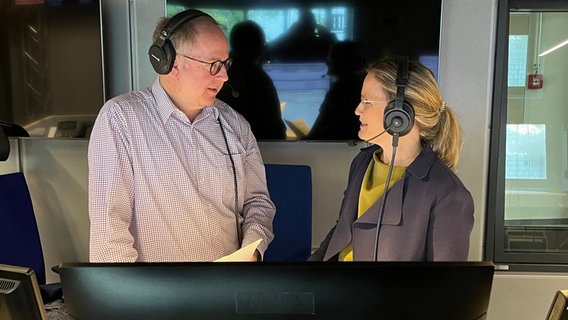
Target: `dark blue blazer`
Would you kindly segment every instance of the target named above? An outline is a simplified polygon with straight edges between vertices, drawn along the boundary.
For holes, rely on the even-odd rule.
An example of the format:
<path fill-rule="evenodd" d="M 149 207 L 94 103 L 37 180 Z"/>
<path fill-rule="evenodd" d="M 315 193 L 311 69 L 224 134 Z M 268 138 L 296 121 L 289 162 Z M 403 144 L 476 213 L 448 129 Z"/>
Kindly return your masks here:
<path fill-rule="evenodd" d="M 395 183 L 387 193 L 385 207 L 380 229 L 377 256 L 379 261 L 467 261 L 470 241 L 470 235 L 474 221 L 474 206 L 472 196 L 457 176 L 434 154 L 430 147 L 424 145 L 423 150 L 415 160 L 407 167 L 404 178 Z M 362 149 L 352 162 L 350 167 L 348 183 L 341 206 L 339 218 L 335 226 L 328 234 L 320 246 L 308 260 L 313 261 L 336 260 L 340 251 L 353 241 L 353 257 L 355 261 L 372 261 L 374 256 L 376 228 L 379 217 L 380 199 L 365 212 L 361 217 L 357 219 L 358 201 L 363 177 L 374 152 L 381 147 L 374 145 Z"/>

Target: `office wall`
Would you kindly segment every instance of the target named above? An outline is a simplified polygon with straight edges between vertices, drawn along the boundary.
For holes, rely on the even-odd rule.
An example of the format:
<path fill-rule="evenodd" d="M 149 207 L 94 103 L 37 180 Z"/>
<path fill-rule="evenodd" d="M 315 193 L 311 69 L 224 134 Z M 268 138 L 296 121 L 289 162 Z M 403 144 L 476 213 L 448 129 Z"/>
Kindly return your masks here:
<path fill-rule="evenodd" d="M 470 190 L 474 199 L 475 209 L 475 223 L 471 241 L 477 245 L 470 254 L 470 259 L 482 260 L 485 217 L 486 178 L 487 174 L 489 139 L 489 121 L 491 105 L 492 72 L 496 8 L 495 1 L 486 0 L 480 1 L 456 0 L 443 1 L 439 80 L 440 88 L 445 101 L 457 114 L 460 119 L 464 137 L 464 142 L 461 162 L 458 169 L 458 174 L 465 184 Z"/>
<path fill-rule="evenodd" d="M 105 67 L 105 81 L 107 85 L 107 99 L 122 93 L 135 89 L 143 88 L 151 85 L 156 78 L 156 74 L 152 69 L 148 57 L 147 51 L 152 43 L 152 34 L 159 19 L 165 15 L 166 9 L 165 1 L 147 0 L 101 0 L 102 6 L 102 24 L 104 37 Z"/>
<path fill-rule="evenodd" d="M 88 139 L 46 139 L 22 138 L 20 142 L 21 167 L 27 181 L 35 212 L 43 248 L 47 273 L 46 277 L 48 282 L 58 282 L 58 275 L 52 272 L 50 268 L 63 262 L 88 261 L 89 222 L 88 217 L 88 184 L 87 151 Z"/>

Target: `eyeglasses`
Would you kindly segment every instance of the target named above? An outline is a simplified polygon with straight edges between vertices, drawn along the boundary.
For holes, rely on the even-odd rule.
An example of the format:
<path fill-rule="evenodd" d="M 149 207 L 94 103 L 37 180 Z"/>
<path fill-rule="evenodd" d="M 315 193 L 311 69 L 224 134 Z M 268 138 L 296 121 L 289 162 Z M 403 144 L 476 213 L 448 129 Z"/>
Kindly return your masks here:
<path fill-rule="evenodd" d="M 385 102 L 388 100 L 370 100 L 365 98 L 361 98 L 360 103 L 365 104 L 370 104 L 378 102 Z"/>
<path fill-rule="evenodd" d="M 230 58 L 227 59 L 223 61 L 219 60 L 218 60 L 211 62 L 203 61 L 180 53 L 176 53 L 179 55 L 183 57 L 209 66 L 209 71 L 212 76 L 214 76 L 218 74 L 221 70 L 223 66 L 224 66 L 227 71 L 228 71 L 232 63 L 232 59 Z"/>

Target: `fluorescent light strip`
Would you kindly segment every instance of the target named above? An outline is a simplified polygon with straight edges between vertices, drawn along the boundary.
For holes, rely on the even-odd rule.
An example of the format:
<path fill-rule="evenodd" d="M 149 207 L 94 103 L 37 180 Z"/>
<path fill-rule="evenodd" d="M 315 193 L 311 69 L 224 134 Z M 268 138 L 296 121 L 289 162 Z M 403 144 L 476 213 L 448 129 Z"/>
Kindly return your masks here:
<path fill-rule="evenodd" d="M 545 51 L 540 54 L 539 53 L 539 57 L 545 56 L 546 55 L 568 44 L 568 39 L 563 42 L 553 47 L 552 48 Z"/>

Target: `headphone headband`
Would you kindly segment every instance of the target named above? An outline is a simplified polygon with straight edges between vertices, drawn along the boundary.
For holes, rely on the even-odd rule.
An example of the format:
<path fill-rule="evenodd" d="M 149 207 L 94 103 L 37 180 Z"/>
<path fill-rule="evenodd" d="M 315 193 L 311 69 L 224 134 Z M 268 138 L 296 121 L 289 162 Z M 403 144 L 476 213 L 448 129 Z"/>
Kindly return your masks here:
<path fill-rule="evenodd" d="M 409 68 L 409 64 L 408 57 L 404 56 L 405 57 L 396 56 L 397 67 L 398 71 L 397 72 L 396 84 L 397 88 L 397 93 L 395 99 L 395 109 L 401 109 L 404 102 L 404 93 L 408 83 Z"/>
<path fill-rule="evenodd" d="M 178 28 L 183 24 L 188 21 L 198 17 L 205 16 L 213 19 L 211 16 L 204 12 L 196 9 L 189 9 L 176 14 L 171 17 L 165 27 L 162 29 L 161 34 L 169 39 L 173 33 Z"/>
<path fill-rule="evenodd" d="M 385 109 L 384 114 L 384 121 L 383 125 L 387 132 L 392 135 L 396 134 L 400 136 L 406 135 L 412 129 L 414 120 L 414 111 L 412 105 L 404 99 L 405 90 L 408 84 L 409 74 L 409 58 L 406 56 L 397 56 L 395 59 L 397 66 L 397 76 L 396 80 L 397 92 L 394 100 L 389 103 Z"/>
<path fill-rule="evenodd" d="M 396 83 L 397 87 L 403 86 L 406 87 L 408 83 L 409 71 L 409 58 L 406 56 L 397 56 L 396 59 L 398 69 Z"/>
<path fill-rule="evenodd" d="M 188 21 L 196 18 L 205 16 L 214 20 L 211 16 L 197 9 L 188 9 L 190 10 L 183 11 L 170 18 L 167 23 L 161 31 L 159 37 L 150 47 L 148 53 L 151 63 L 155 71 L 159 74 L 168 74 L 172 69 L 176 54 L 175 49 L 170 39 L 173 33 L 182 25 Z"/>

